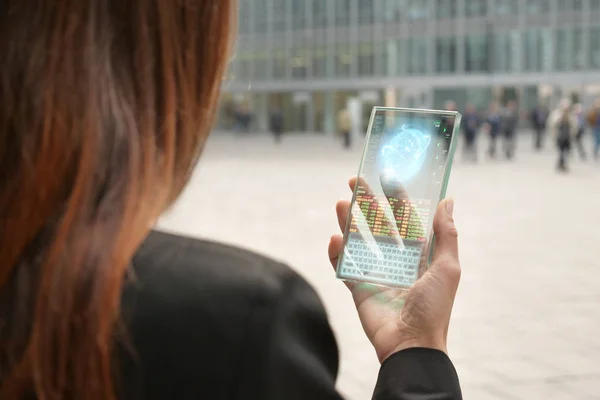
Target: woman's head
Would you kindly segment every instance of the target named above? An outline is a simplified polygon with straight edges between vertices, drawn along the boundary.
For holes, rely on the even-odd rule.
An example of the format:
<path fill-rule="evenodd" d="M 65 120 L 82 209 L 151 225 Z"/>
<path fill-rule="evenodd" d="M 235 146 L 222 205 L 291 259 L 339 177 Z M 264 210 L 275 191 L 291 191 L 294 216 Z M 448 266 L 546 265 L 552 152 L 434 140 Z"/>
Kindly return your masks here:
<path fill-rule="evenodd" d="M 229 51 L 234 0 L 67 0 L 59 2 L 24 0 L 9 0 L 0 16 L 0 288 L 3 325 L 0 331 L 0 398 L 10 398 L 24 388 L 34 388 L 40 398 L 60 397 L 98 399 L 112 395 L 110 356 L 123 276 L 133 253 L 159 214 L 179 195 L 189 177 L 210 130 L 218 94 Z"/>

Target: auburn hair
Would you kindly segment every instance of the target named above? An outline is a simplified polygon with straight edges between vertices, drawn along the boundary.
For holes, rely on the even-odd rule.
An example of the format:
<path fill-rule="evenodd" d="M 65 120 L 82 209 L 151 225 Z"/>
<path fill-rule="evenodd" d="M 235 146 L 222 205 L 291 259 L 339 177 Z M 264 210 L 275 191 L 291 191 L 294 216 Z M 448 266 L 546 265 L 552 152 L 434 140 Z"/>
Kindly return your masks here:
<path fill-rule="evenodd" d="M 211 128 L 222 79 L 229 56 L 236 0 L 7 0 L 0 15 L 0 399 L 114 399 L 118 393 L 113 357 L 122 288 L 131 258 L 160 214 L 175 200 L 187 182 Z"/>

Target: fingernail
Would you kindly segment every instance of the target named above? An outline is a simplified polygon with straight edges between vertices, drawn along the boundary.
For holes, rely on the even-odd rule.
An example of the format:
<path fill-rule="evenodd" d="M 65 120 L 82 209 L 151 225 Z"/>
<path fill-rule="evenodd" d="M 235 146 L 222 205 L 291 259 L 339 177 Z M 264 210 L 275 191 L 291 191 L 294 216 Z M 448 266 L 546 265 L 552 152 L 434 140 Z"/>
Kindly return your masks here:
<path fill-rule="evenodd" d="M 451 218 L 453 217 L 454 205 L 454 199 L 450 198 L 449 198 L 445 200 L 447 201 L 446 202 L 445 206 L 447 215 Z"/>

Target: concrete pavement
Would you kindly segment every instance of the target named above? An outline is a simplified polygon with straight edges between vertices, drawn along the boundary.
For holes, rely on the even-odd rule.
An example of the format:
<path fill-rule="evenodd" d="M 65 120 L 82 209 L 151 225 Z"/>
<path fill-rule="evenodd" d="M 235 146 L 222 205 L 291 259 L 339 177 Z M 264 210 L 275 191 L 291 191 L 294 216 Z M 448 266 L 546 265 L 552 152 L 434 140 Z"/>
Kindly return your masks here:
<path fill-rule="evenodd" d="M 455 220 L 459 229 L 463 275 L 451 323 L 449 351 L 458 371 L 466 399 L 600 399 L 600 163 L 582 162 L 573 158 L 572 172 L 566 176 L 555 173 L 555 148 L 533 154 L 529 137 L 522 137 L 515 162 L 481 160 L 477 165 L 464 164 L 458 154 L 448 191 L 456 200 Z M 176 207 L 159 224 L 165 229 L 237 244 L 286 261 L 314 284 L 326 304 L 341 350 L 340 391 L 350 400 L 370 399 L 379 366 L 374 353 L 363 333 L 350 297 L 344 285 L 335 279 L 326 254 L 329 236 L 337 231 L 334 210 L 336 199 L 351 196 L 346 186 L 347 179 L 357 171 L 361 148 L 344 152 L 334 138 L 296 135 L 287 138 L 277 147 L 267 135 L 240 137 L 220 133 L 212 138 L 197 172 Z"/>

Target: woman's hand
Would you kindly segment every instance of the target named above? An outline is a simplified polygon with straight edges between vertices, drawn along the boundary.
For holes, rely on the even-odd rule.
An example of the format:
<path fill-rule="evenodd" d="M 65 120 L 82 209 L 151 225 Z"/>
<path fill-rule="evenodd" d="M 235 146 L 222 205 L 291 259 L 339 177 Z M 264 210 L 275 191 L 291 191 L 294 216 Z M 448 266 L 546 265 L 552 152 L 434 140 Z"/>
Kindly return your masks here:
<path fill-rule="evenodd" d="M 447 353 L 446 341 L 451 313 L 461 274 L 458 252 L 457 233 L 452 216 L 454 204 L 452 200 L 446 199 L 439 204 L 434 220 L 435 246 L 432 262 L 429 268 L 410 290 L 389 289 L 368 284 L 346 283 L 352 293 L 362 325 L 369 339 L 375 348 L 380 362 L 397 352 L 408 348 L 421 347 L 437 349 Z M 339 234 L 332 237 L 329 246 L 329 255 L 332 265 L 336 268 L 339 255 L 343 250 L 343 238 Z M 342 200 L 337 203 L 336 210 L 340 229 L 344 231 L 350 205 L 349 201 Z M 350 179 L 350 186 L 353 191 L 357 179 Z"/>

